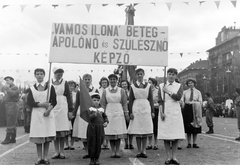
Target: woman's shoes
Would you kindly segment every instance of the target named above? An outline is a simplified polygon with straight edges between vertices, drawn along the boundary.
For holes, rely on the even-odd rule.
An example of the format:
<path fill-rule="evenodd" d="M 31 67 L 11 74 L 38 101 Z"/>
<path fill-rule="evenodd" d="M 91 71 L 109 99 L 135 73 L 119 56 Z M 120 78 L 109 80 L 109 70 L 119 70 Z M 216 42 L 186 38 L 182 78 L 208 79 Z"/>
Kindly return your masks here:
<path fill-rule="evenodd" d="M 235 139 L 235 140 L 240 141 L 240 137 L 236 138 Z"/>
<path fill-rule="evenodd" d="M 176 159 L 172 159 L 171 162 L 171 164 L 180 165 L 180 162 Z"/>
<path fill-rule="evenodd" d="M 176 149 L 181 150 L 182 150 L 182 147 L 179 147 Z"/>
<path fill-rule="evenodd" d="M 65 155 L 63 154 L 59 154 L 59 157 L 57 158 L 62 159 L 66 159 Z"/>
<path fill-rule="evenodd" d="M 146 149 L 147 150 L 151 150 L 152 148 L 152 144 L 151 146 L 147 146 Z"/>
<path fill-rule="evenodd" d="M 197 144 L 193 144 L 193 148 L 200 148 Z"/>
<path fill-rule="evenodd" d="M 187 148 L 191 148 L 191 144 L 189 144 L 188 143 Z"/>
<path fill-rule="evenodd" d="M 50 165 L 50 164 L 49 160 L 43 160 L 45 165 Z"/>
<path fill-rule="evenodd" d="M 124 148 L 125 149 L 129 149 L 129 145 L 126 144 Z"/>
<path fill-rule="evenodd" d="M 90 158 L 90 156 L 88 155 L 84 155 L 83 158 L 84 159 Z"/>
<path fill-rule="evenodd" d="M 43 159 L 39 160 L 34 164 L 37 165 L 45 164 L 45 163 Z"/>
<path fill-rule="evenodd" d="M 158 150 L 158 146 L 156 144 L 153 148 L 153 150 Z"/>
<path fill-rule="evenodd" d="M 65 147 L 64 150 L 70 150 L 70 147 Z"/>
<path fill-rule="evenodd" d="M 56 154 L 52 156 L 52 159 L 59 159 L 60 154 Z"/>
<path fill-rule="evenodd" d="M 172 159 L 167 159 L 165 162 L 166 165 L 172 164 Z"/>
<path fill-rule="evenodd" d="M 134 149 L 133 145 L 131 143 L 129 146 L 129 149 Z"/>
<path fill-rule="evenodd" d="M 139 158 L 148 158 L 147 154 L 141 153 L 139 154 L 137 154 L 136 157 Z"/>
<path fill-rule="evenodd" d="M 141 157 L 143 158 L 147 158 L 148 157 L 147 154 L 141 153 Z"/>

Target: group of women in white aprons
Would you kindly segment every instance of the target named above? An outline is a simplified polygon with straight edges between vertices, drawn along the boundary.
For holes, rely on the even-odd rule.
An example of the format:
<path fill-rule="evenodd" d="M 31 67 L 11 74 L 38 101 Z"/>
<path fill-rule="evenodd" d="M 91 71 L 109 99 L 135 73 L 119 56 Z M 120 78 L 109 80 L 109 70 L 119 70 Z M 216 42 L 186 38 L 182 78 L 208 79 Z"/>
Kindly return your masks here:
<path fill-rule="evenodd" d="M 125 90 L 118 86 L 118 77 L 114 74 L 108 75 L 108 80 L 109 86 L 101 89 L 99 91 L 92 86 L 92 78 L 90 74 L 86 74 L 83 76 L 83 80 L 90 94 L 92 93 L 101 93 L 101 106 L 104 108 L 109 120 L 108 127 L 105 128 L 105 139 L 109 140 L 112 154 L 111 155 L 112 158 L 120 158 L 120 145 L 121 139 L 127 138 L 128 133 L 132 136 L 136 137 L 137 149 L 137 153 L 136 157 L 141 158 L 148 158 L 146 151 L 147 138 L 153 134 L 153 118 L 159 118 L 158 123 L 157 139 L 163 139 L 167 157 L 165 164 L 179 164 L 175 154 L 178 141 L 178 139 L 185 139 L 183 122 L 179 100 L 181 99 L 182 91 L 181 85 L 175 82 L 177 71 L 172 68 L 168 70 L 168 80 L 166 84 L 160 84 L 159 92 L 159 116 L 155 116 L 153 99 L 151 85 L 144 81 L 144 70 L 140 68 L 136 70 L 136 75 L 137 81 L 131 85 L 128 95 L 126 94 Z M 75 94 L 70 95 L 69 87 L 66 81 L 62 79 L 62 77 L 64 70 L 61 68 L 55 68 L 54 73 L 54 78 L 51 82 L 56 92 L 56 97 L 57 103 L 51 112 L 52 117 L 55 124 L 51 130 L 52 134 L 51 137 L 55 137 L 54 145 L 55 147 L 55 153 L 52 158 L 55 159 L 64 159 L 65 157 L 63 150 L 64 148 L 64 139 L 69 133 L 70 128 L 71 130 L 69 119 L 76 117 L 73 126 L 72 136 L 82 140 L 86 153 L 83 158 L 89 158 L 87 144 L 86 132 L 87 128 L 87 124 L 84 120 L 80 118 L 80 91 L 75 91 Z M 30 138 L 35 136 L 34 131 L 30 134 Z M 170 145 L 172 145 L 172 156 L 170 153 Z M 39 158 L 39 162 L 45 159 L 49 162 L 46 158 Z M 130 123 L 127 128 L 126 121 Z"/>

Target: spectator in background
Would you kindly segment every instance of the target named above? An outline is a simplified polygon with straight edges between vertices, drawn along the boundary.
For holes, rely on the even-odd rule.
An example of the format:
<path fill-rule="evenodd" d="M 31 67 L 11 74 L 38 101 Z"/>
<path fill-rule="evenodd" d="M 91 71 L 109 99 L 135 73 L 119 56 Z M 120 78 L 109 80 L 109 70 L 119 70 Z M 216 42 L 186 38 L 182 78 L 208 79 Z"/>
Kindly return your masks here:
<path fill-rule="evenodd" d="M 5 107 L 5 102 L 4 98 L 5 94 L 2 92 L 0 92 L 0 115 L 1 113 L 0 118 L 0 126 L 6 126 L 6 122 Z"/>
<path fill-rule="evenodd" d="M 24 113 L 23 112 L 24 108 L 24 104 L 23 97 L 25 95 L 22 95 L 17 103 L 18 105 L 18 115 L 17 119 L 18 123 L 18 126 L 23 126 L 24 124 Z"/>
<path fill-rule="evenodd" d="M 237 126 L 238 126 L 239 133 L 239 137 L 235 138 L 237 139 L 234 139 L 240 141 L 240 88 L 236 88 L 235 91 L 235 95 L 237 96 L 234 102 L 236 107 L 236 111 L 238 124 Z"/>
<path fill-rule="evenodd" d="M 153 78 L 149 78 L 148 82 L 151 86 L 152 94 L 153 96 L 154 110 L 155 108 L 154 112 L 155 116 L 156 117 L 152 118 L 153 122 L 153 136 L 149 136 L 148 138 L 149 142 L 149 144 L 146 149 L 147 150 L 151 149 L 156 150 L 158 149 L 158 143 L 157 145 L 158 141 L 157 138 L 158 126 L 158 122 L 159 108 L 158 97 L 158 93 L 157 80 Z M 154 138 L 154 146 L 152 146 L 152 138 Z"/>
<path fill-rule="evenodd" d="M 30 133 L 30 127 L 31 119 L 32 107 L 30 107 L 27 101 L 28 94 L 30 90 L 30 88 L 28 88 L 25 93 L 25 95 L 21 98 L 23 98 L 24 110 L 23 108 L 24 118 L 24 125 L 25 133 Z"/>
<path fill-rule="evenodd" d="M 216 110 L 213 99 L 211 97 L 210 93 L 205 93 L 206 98 L 207 102 L 205 106 L 206 108 L 206 123 L 209 128 L 209 131 L 206 132 L 206 134 L 212 134 L 214 133 L 213 126 L 214 128 L 213 119 L 214 113 L 216 113 Z"/>
<path fill-rule="evenodd" d="M 125 92 L 127 97 L 128 111 L 129 109 L 129 101 L 130 83 L 126 80 L 122 80 L 120 84 L 121 88 L 124 89 Z M 124 149 L 134 149 L 133 144 L 132 146 L 133 136 L 131 134 L 127 134 L 127 138 L 125 138 L 125 145 Z M 126 121 L 127 129 L 129 125 L 129 121 L 126 120 Z"/>
<path fill-rule="evenodd" d="M 231 110 L 231 105 L 233 102 L 233 101 L 229 96 L 225 102 L 225 106 L 228 113 L 228 116 L 230 116 Z"/>
<path fill-rule="evenodd" d="M 109 85 L 109 83 L 108 78 L 104 77 L 103 76 L 100 80 L 99 85 L 100 85 L 99 92 L 100 97 L 102 97 L 102 94 L 105 88 L 106 89 Z M 108 150 L 109 149 L 108 144 L 108 140 L 105 140 L 105 138 L 102 145 L 102 149 L 104 150 Z"/>
<path fill-rule="evenodd" d="M 7 131 L 5 140 L 0 144 L 3 144 L 16 143 L 16 131 L 17 119 L 18 107 L 17 103 L 19 99 L 19 90 L 17 86 L 15 85 L 14 84 L 14 78 L 8 76 L 3 79 L 7 82 L 6 83 L 4 88 L 5 96 L 5 105 L 7 124 Z"/>

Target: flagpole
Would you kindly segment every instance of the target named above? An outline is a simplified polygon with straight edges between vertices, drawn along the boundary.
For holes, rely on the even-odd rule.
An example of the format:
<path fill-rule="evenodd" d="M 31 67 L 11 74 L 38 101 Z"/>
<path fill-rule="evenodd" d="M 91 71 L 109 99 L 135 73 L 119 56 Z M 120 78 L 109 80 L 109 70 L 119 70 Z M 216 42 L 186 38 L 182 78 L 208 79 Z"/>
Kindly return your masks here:
<path fill-rule="evenodd" d="M 52 62 L 49 62 L 49 73 L 48 78 L 48 82 L 47 86 L 48 84 L 47 95 L 47 101 L 46 99 L 47 103 L 49 100 L 51 89 L 51 85 L 50 87 L 51 81 L 51 74 Z"/>
<path fill-rule="evenodd" d="M 164 115 L 165 105 L 165 92 L 163 92 L 163 103 L 162 112 Z M 164 66 L 164 87 L 166 84 L 166 66 Z"/>

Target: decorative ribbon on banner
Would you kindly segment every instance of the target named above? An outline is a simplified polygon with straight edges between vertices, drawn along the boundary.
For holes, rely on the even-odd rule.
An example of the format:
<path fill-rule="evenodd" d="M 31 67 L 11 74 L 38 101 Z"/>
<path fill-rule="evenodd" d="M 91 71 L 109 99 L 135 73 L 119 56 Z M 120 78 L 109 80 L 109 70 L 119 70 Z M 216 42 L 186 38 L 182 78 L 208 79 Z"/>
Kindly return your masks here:
<path fill-rule="evenodd" d="M 35 5 L 34 8 L 40 7 L 42 5 Z"/>
<path fill-rule="evenodd" d="M 214 1 L 217 7 L 218 10 L 220 3 L 220 1 Z"/>
<path fill-rule="evenodd" d="M 235 0 L 236 1 L 231 1 L 231 2 L 236 9 L 236 7 L 237 1 Z"/>
<path fill-rule="evenodd" d="M 24 9 L 25 9 L 26 5 L 20 5 L 21 9 L 22 13 Z"/>
<path fill-rule="evenodd" d="M 187 5 L 189 5 L 189 2 L 182 2 L 185 3 Z"/>
<path fill-rule="evenodd" d="M 89 13 L 91 6 L 91 4 L 85 4 L 86 7 Z"/>
<path fill-rule="evenodd" d="M 103 7 L 107 6 L 109 4 L 102 4 Z"/>
<path fill-rule="evenodd" d="M 166 4 L 169 10 L 170 11 L 172 4 L 171 2 L 166 2 Z"/>
<path fill-rule="evenodd" d="M 183 53 L 180 53 L 181 58 L 183 55 Z"/>
<path fill-rule="evenodd" d="M 3 4 L 2 9 L 8 7 L 10 5 L 4 5 Z"/>
<path fill-rule="evenodd" d="M 138 5 L 140 3 L 134 3 L 133 5 L 134 7 Z"/>

